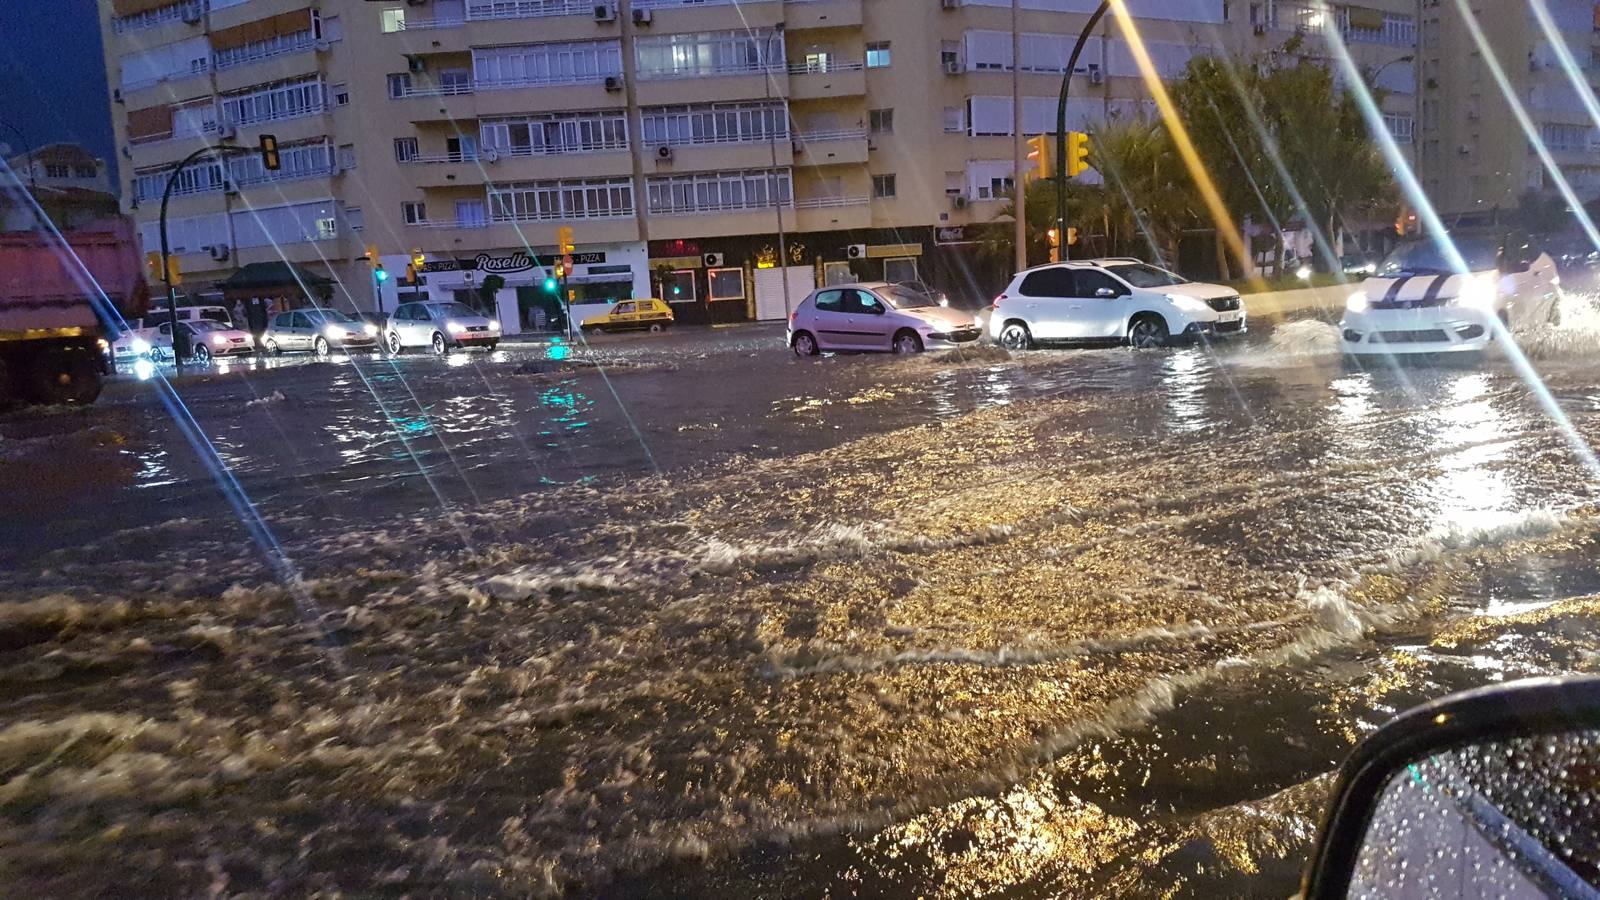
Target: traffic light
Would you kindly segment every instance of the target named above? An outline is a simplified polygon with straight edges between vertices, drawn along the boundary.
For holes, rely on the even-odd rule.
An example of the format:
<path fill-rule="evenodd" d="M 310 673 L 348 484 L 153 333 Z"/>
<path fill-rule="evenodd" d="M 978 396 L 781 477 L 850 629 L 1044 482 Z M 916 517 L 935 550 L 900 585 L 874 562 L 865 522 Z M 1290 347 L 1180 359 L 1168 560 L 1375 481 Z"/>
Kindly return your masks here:
<path fill-rule="evenodd" d="M 276 135 L 262 134 L 259 140 L 259 149 L 264 169 L 268 171 L 278 171 L 280 167 L 280 157 Z"/>
<path fill-rule="evenodd" d="M 573 228 L 569 226 L 562 226 L 558 228 L 558 250 L 560 254 L 564 255 L 572 253 L 575 249 Z"/>
<path fill-rule="evenodd" d="M 554 266 L 554 273 L 556 278 L 561 278 L 565 277 L 566 273 L 564 265 L 558 261 Z"/>
<path fill-rule="evenodd" d="M 407 265 L 407 269 L 405 281 L 406 283 L 415 285 L 418 281 L 418 267 L 413 263 Z"/>
<path fill-rule="evenodd" d="M 548 293 L 555 293 L 558 289 L 558 284 L 556 279 L 551 276 L 547 276 L 543 282 L 543 288 Z"/>
<path fill-rule="evenodd" d="M 176 254 L 169 254 L 167 258 L 167 268 L 164 278 L 161 264 L 162 253 L 153 251 L 146 254 L 147 275 L 150 281 L 155 282 L 165 281 L 173 285 L 178 285 L 182 283 L 181 270 L 179 258 Z"/>
<path fill-rule="evenodd" d="M 420 270 L 426 262 L 426 254 L 419 248 L 413 248 L 411 251 L 411 265 Z"/>
<path fill-rule="evenodd" d="M 380 263 L 374 270 L 374 279 L 380 284 L 388 280 L 388 273 Z"/>
<path fill-rule="evenodd" d="M 1067 230 L 1067 241 L 1068 245 L 1076 245 L 1078 241 L 1078 229 L 1075 227 L 1069 226 Z"/>
<path fill-rule="evenodd" d="M 367 244 L 365 250 L 365 259 L 371 269 L 375 270 L 381 266 L 379 249 L 376 244 Z"/>
<path fill-rule="evenodd" d="M 1078 132 L 1069 132 L 1068 137 L 1068 143 L 1066 163 L 1066 173 L 1068 177 L 1076 177 L 1086 170 L 1090 168 L 1088 160 L 1090 150 L 1089 137 L 1086 133 Z"/>
<path fill-rule="evenodd" d="M 1027 144 L 1030 149 L 1027 158 L 1031 164 L 1025 176 L 1041 179 L 1049 179 L 1052 174 L 1052 159 L 1048 137 L 1042 134 L 1028 139 Z"/>

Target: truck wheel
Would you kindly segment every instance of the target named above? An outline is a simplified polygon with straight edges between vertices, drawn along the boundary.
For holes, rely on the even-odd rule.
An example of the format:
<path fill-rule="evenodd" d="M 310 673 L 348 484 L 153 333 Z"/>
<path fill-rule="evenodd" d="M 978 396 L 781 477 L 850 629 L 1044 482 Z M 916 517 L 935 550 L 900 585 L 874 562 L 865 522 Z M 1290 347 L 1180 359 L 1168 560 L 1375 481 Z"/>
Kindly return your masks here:
<path fill-rule="evenodd" d="M 92 353 L 82 348 L 61 348 L 40 352 L 33 359 L 27 373 L 27 393 L 35 402 L 49 404 L 89 404 L 97 398 L 102 386 L 100 374 Z"/>

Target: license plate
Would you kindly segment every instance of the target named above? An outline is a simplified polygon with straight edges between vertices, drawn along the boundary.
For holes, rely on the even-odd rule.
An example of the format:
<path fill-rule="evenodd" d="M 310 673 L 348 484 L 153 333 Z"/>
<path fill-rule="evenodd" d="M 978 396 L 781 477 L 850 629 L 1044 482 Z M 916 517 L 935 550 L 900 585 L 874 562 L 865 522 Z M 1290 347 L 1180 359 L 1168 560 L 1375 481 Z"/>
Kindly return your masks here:
<path fill-rule="evenodd" d="M 1236 321 L 1240 318 L 1240 314 L 1236 311 L 1232 312 L 1221 313 L 1218 318 L 1218 321 L 1226 323 L 1231 323 Z"/>

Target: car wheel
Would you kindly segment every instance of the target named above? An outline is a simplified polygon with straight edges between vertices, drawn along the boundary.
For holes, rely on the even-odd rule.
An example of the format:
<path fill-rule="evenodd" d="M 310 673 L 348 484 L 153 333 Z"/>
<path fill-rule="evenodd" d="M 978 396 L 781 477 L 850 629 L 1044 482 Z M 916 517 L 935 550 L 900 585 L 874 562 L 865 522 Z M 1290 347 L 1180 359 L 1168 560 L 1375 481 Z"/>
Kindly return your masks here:
<path fill-rule="evenodd" d="M 915 332 L 908 330 L 902 330 L 896 333 L 892 343 L 892 351 L 898 355 L 910 355 L 922 352 L 923 346 L 921 339 Z"/>
<path fill-rule="evenodd" d="M 34 356 L 26 370 L 26 394 L 36 402 L 48 404 L 91 404 L 98 396 L 102 386 L 99 369 L 93 354 L 86 350 L 71 347 L 44 351 Z"/>
<path fill-rule="evenodd" d="M 663 330 L 663 326 L 658 323 L 651 323 L 648 328 L 649 332 L 654 333 L 659 333 Z"/>
<path fill-rule="evenodd" d="M 313 343 L 313 350 L 315 355 L 319 357 L 324 357 L 329 355 L 330 351 L 330 345 L 325 337 L 318 336 Z"/>
<path fill-rule="evenodd" d="M 1008 350 L 1028 350 L 1033 349 L 1034 345 L 1030 330 L 1023 322 L 1009 322 L 1003 327 L 999 336 L 999 342 L 1002 347 Z"/>
<path fill-rule="evenodd" d="M 435 332 L 432 337 L 431 346 L 432 352 L 437 356 L 444 356 L 448 348 L 444 337 L 441 333 Z"/>
<path fill-rule="evenodd" d="M 818 354 L 819 350 L 816 340 L 810 332 L 800 331 L 793 337 L 793 350 L 797 356 L 814 356 Z"/>
<path fill-rule="evenodd" d="M 278 343 L 272 339 L 267 339 L 264 343 L 264 349 L 269 355 L 277 356 L 282 354 L 282 350 Z"/>
<path fill-rule="evenodd" d="M 202 366 L 209 365 L 212 359 L 212 354 L 204 344 L 200 344 L 193 349 L 192 358 L 195 363 Z"/>
<path fill-rule="evenodd" d="M 392 332 L 387 335 L 386 344 L 391 355 L 400 355 L 403 348 L 398 333 Z"/>
<path fill-rule="evenodd" d="M 1171 336 L 1165 322 L 1161 317 L 1150 314 L 1144 314 L 1133 318 L 1128 331 L 1128 342 L 1134 349 L 1157 349 L 1165 346 Z"/>
<path fill-rule="evenodd" d="M 488 342 L 485 346 L 485 352 L 492 353 L 496 349 L 498 342 L 493 340 L 492 342 Z"/>

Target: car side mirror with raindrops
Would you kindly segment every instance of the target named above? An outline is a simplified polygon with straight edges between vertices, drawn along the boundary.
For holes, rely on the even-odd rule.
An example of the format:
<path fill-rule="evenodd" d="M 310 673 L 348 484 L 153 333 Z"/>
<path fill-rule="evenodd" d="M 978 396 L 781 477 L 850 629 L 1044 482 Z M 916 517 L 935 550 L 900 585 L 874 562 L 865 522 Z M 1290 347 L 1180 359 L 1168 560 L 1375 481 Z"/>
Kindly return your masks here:
<path fill-rule="evenodd" d="M 1095 291 L 1095 296 L 1099 298 L 1113 298 L 1118 296 L 1118 292 L 1111 288 L 1105 287 L 1101 287 Z"/>
<path fill-rule="evenodd" d="M 1363 741 L 1342 768 L 1299 895 L 1307 900 L 1353 897 L 1600 898 L 1600 677 L 1519 681 L 1460 693 L 1405 712 Z"/>

